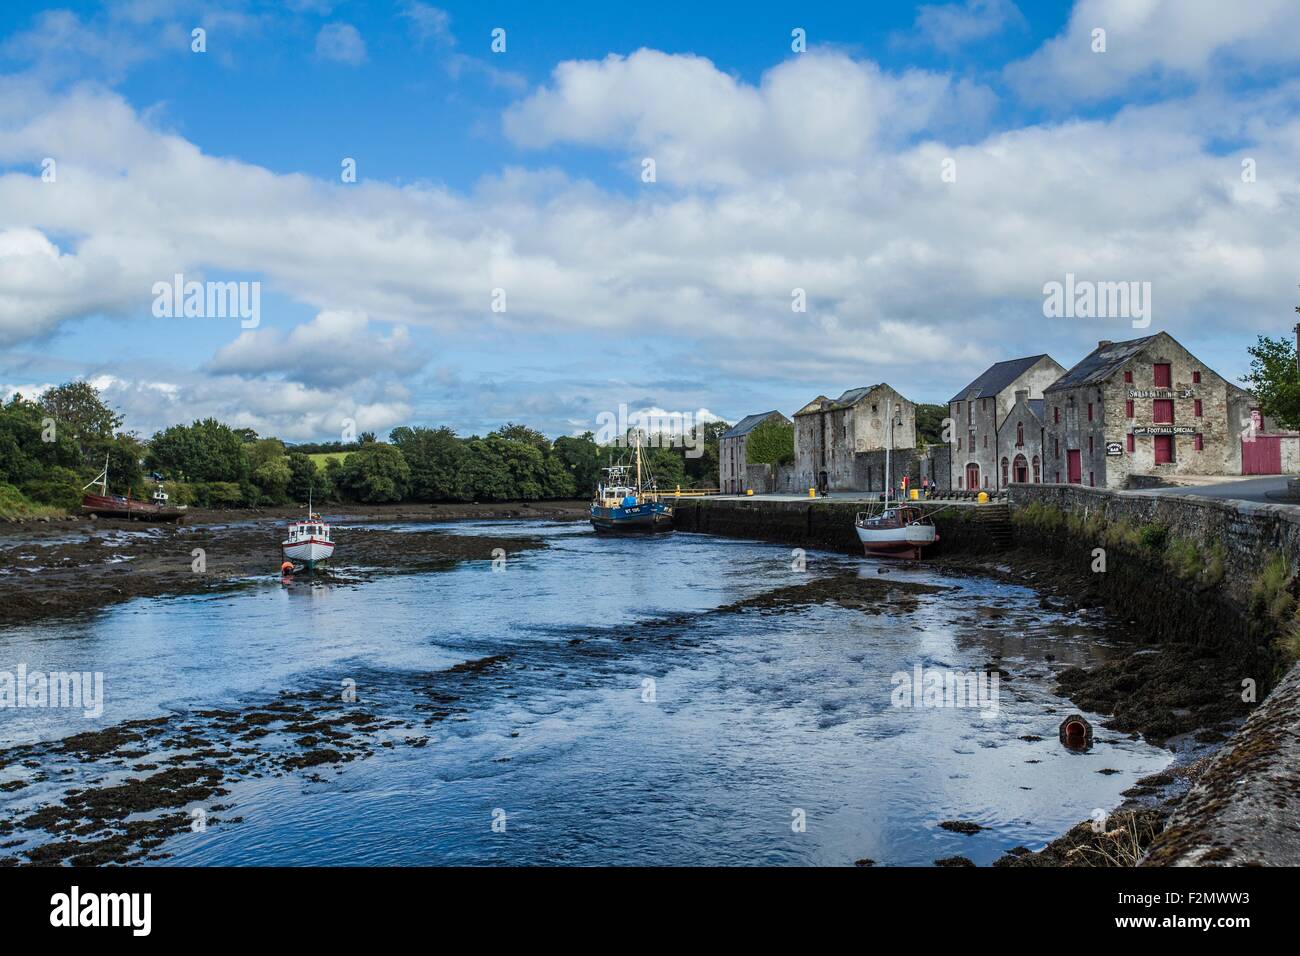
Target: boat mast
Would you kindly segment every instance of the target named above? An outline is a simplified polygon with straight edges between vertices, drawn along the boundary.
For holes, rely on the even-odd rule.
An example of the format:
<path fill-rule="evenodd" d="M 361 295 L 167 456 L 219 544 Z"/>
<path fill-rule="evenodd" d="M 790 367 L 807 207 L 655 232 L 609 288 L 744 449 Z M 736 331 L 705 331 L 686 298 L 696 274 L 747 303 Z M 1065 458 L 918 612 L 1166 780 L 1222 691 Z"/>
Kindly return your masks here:
<path fill-rule="evenodd" d="M 895 408 L 891 403 L 890 410 L 890 419 L 888 433 L 888 441 L 886 449 L 886 461 L 885 488 L 884 511 L 888 511 L 889 496 L 890 488 L 892 484 L 891 465 L 891 455 L 893 440 Z"/>
<path fill-rule="evenodd" d="M 642 489 L 642 475 L 640 442 L 639 440 L 640 434 L 638 429 L 634 434 L 635 448 L 635 455 L 637 475 L 636 489 L 639 496 Z"/>

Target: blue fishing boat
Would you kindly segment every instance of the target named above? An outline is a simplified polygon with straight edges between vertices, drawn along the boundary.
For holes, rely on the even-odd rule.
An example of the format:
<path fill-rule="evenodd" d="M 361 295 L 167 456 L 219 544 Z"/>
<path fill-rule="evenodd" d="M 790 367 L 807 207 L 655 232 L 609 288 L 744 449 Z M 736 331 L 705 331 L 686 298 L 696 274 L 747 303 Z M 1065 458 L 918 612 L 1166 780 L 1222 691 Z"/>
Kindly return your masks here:
<path fill-rule="evenodd" d="M 597 533 L 651 533 L 672 531 L 672 507 L 660 500 L 652 476 L 648 482 L 643 480 L 643 472 L 648 473 L 642 461 L 639 437 L 636 437 L 634 449 L 634 464 L 616 464 L 602 470 L 604 478 L 597 487 L 595 498 L 590 507 L 590 520 Z"/>

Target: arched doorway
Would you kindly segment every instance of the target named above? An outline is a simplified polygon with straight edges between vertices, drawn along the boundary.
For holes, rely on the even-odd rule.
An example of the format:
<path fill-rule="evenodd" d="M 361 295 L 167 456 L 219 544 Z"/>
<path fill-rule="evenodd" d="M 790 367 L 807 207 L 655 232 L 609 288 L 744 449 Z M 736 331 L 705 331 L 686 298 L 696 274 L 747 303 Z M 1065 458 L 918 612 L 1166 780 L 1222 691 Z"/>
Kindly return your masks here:
<path fill-rule="evenodd" d="M 966 480 L 967 488 L 972 489 L 978 489 L 980 486 L 980 469 L 977 463 L 972 462 L 967 464 L 966 469 Z"/>
<path fill-rule="evenodd" d="M 1021 454 L 1016 454 L 1013 465 L 1014 482 L 1024 483 L 1029 481 L 1029 472 L 1028 463 L 1025 457 Z"/>

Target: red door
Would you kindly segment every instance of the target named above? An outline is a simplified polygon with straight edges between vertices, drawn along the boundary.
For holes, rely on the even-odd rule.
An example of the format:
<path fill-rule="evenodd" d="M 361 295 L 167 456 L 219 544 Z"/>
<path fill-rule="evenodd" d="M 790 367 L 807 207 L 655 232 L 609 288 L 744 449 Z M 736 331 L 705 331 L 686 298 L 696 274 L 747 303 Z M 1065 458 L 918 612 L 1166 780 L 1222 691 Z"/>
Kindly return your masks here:
<path fill-rule="evenodd" d="M 1281 462 L 1281 436 L 1255 436 L 1254 441 L 1242 440 L 1242 474 L 1274 475 L 1282 473 Z"/>
<path fill-rule="evenodd" d="M 1078 450 L 1067 450 L 1068 462 L 1068 483 L 1081 483 L 1081 452 Z"/>
<path fill-rule="evenodd" d="M 1173 444 L 1174 438 L 1170 435 L 1157 435 L 1153 437 L 1154 447 L 1154 461 L 1157 465 L 1173 462 Z"/>
<path fill-rule="evenodd" d="M 980 485 L 979 465 L 971 463 L 967 465 L 966 476 L 967 489 L 978 489 Z"/>

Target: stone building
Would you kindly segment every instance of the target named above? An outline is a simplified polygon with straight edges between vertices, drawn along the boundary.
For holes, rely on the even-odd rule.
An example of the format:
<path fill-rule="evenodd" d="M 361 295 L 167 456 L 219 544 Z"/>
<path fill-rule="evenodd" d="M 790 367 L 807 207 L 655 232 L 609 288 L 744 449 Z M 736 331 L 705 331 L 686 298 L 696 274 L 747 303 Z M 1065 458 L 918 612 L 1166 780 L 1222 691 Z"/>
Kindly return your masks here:
<path fill-rule="evenodd" d="M 1010 482 L 1039 483 L 1042 479 L 1045 405 L 1044 398 L 1031 399 L 1029 389 L 1016 389 L 1014 403 L 998 427 L 997 444 L 999 459 L 998 478 L 999 488 L 1006 488 Z"/>
<path fill-rule="evenodd" d="M 774 420 L 787 425 L 792 425 L 791 420 L 778 411 L 774 410 L 768 412 L 749 415 L 739 421 L 721 436 L 719 443 L 719 466 L 720 488 L 723 493 L 743 493 L 750 485 L 746 479 L 746 472 L 749 436 L 755 427 L 768 420 Z"/>
<path fill-rule="evenodd" d="M 1249 430 L 1253 417 L 1262 424 L 1250 393 L 1223 378 L 1191 354 L 1167 333 L 1122 342 L 1101 341 L 1096 349 L 1045 390 L 1044 481 L 1118 488 L 1128 485 L 1131 476 L 1242 474 L 1242 430 Z"/>
<path fill-rule="evenodd" d="M 1064 372 L 1064 368 L 1047 354 L 1040 354 L 996 363 L 949 400 L 949 412 L 952 420 L 949 488 L 994 490 L 1005 486 L 999 465 L 1004 456 L 1008 458 L 1008 476 L 1017 451 L 1013 445 L 1004 450 L 1001 444 L 1003 425 L 1018 401 L 1018 391 L 1026 391 L 1028 401 L 1043 397 L 1045 389 Z"/>
<path fill-rule="evenodd" d="M 883 450 L 889 442 L 890 409 L 897 409 L 892 441 L 894 449 L 914 449 L 916 444 L 915 405 L 887 384 L 850 389 L 834 400 L 820 396 L 795 413 L 796 487 L 835 490 L 868 490 L 875 470 L 870 460 L 862 457 L 868 453 Z"/>

